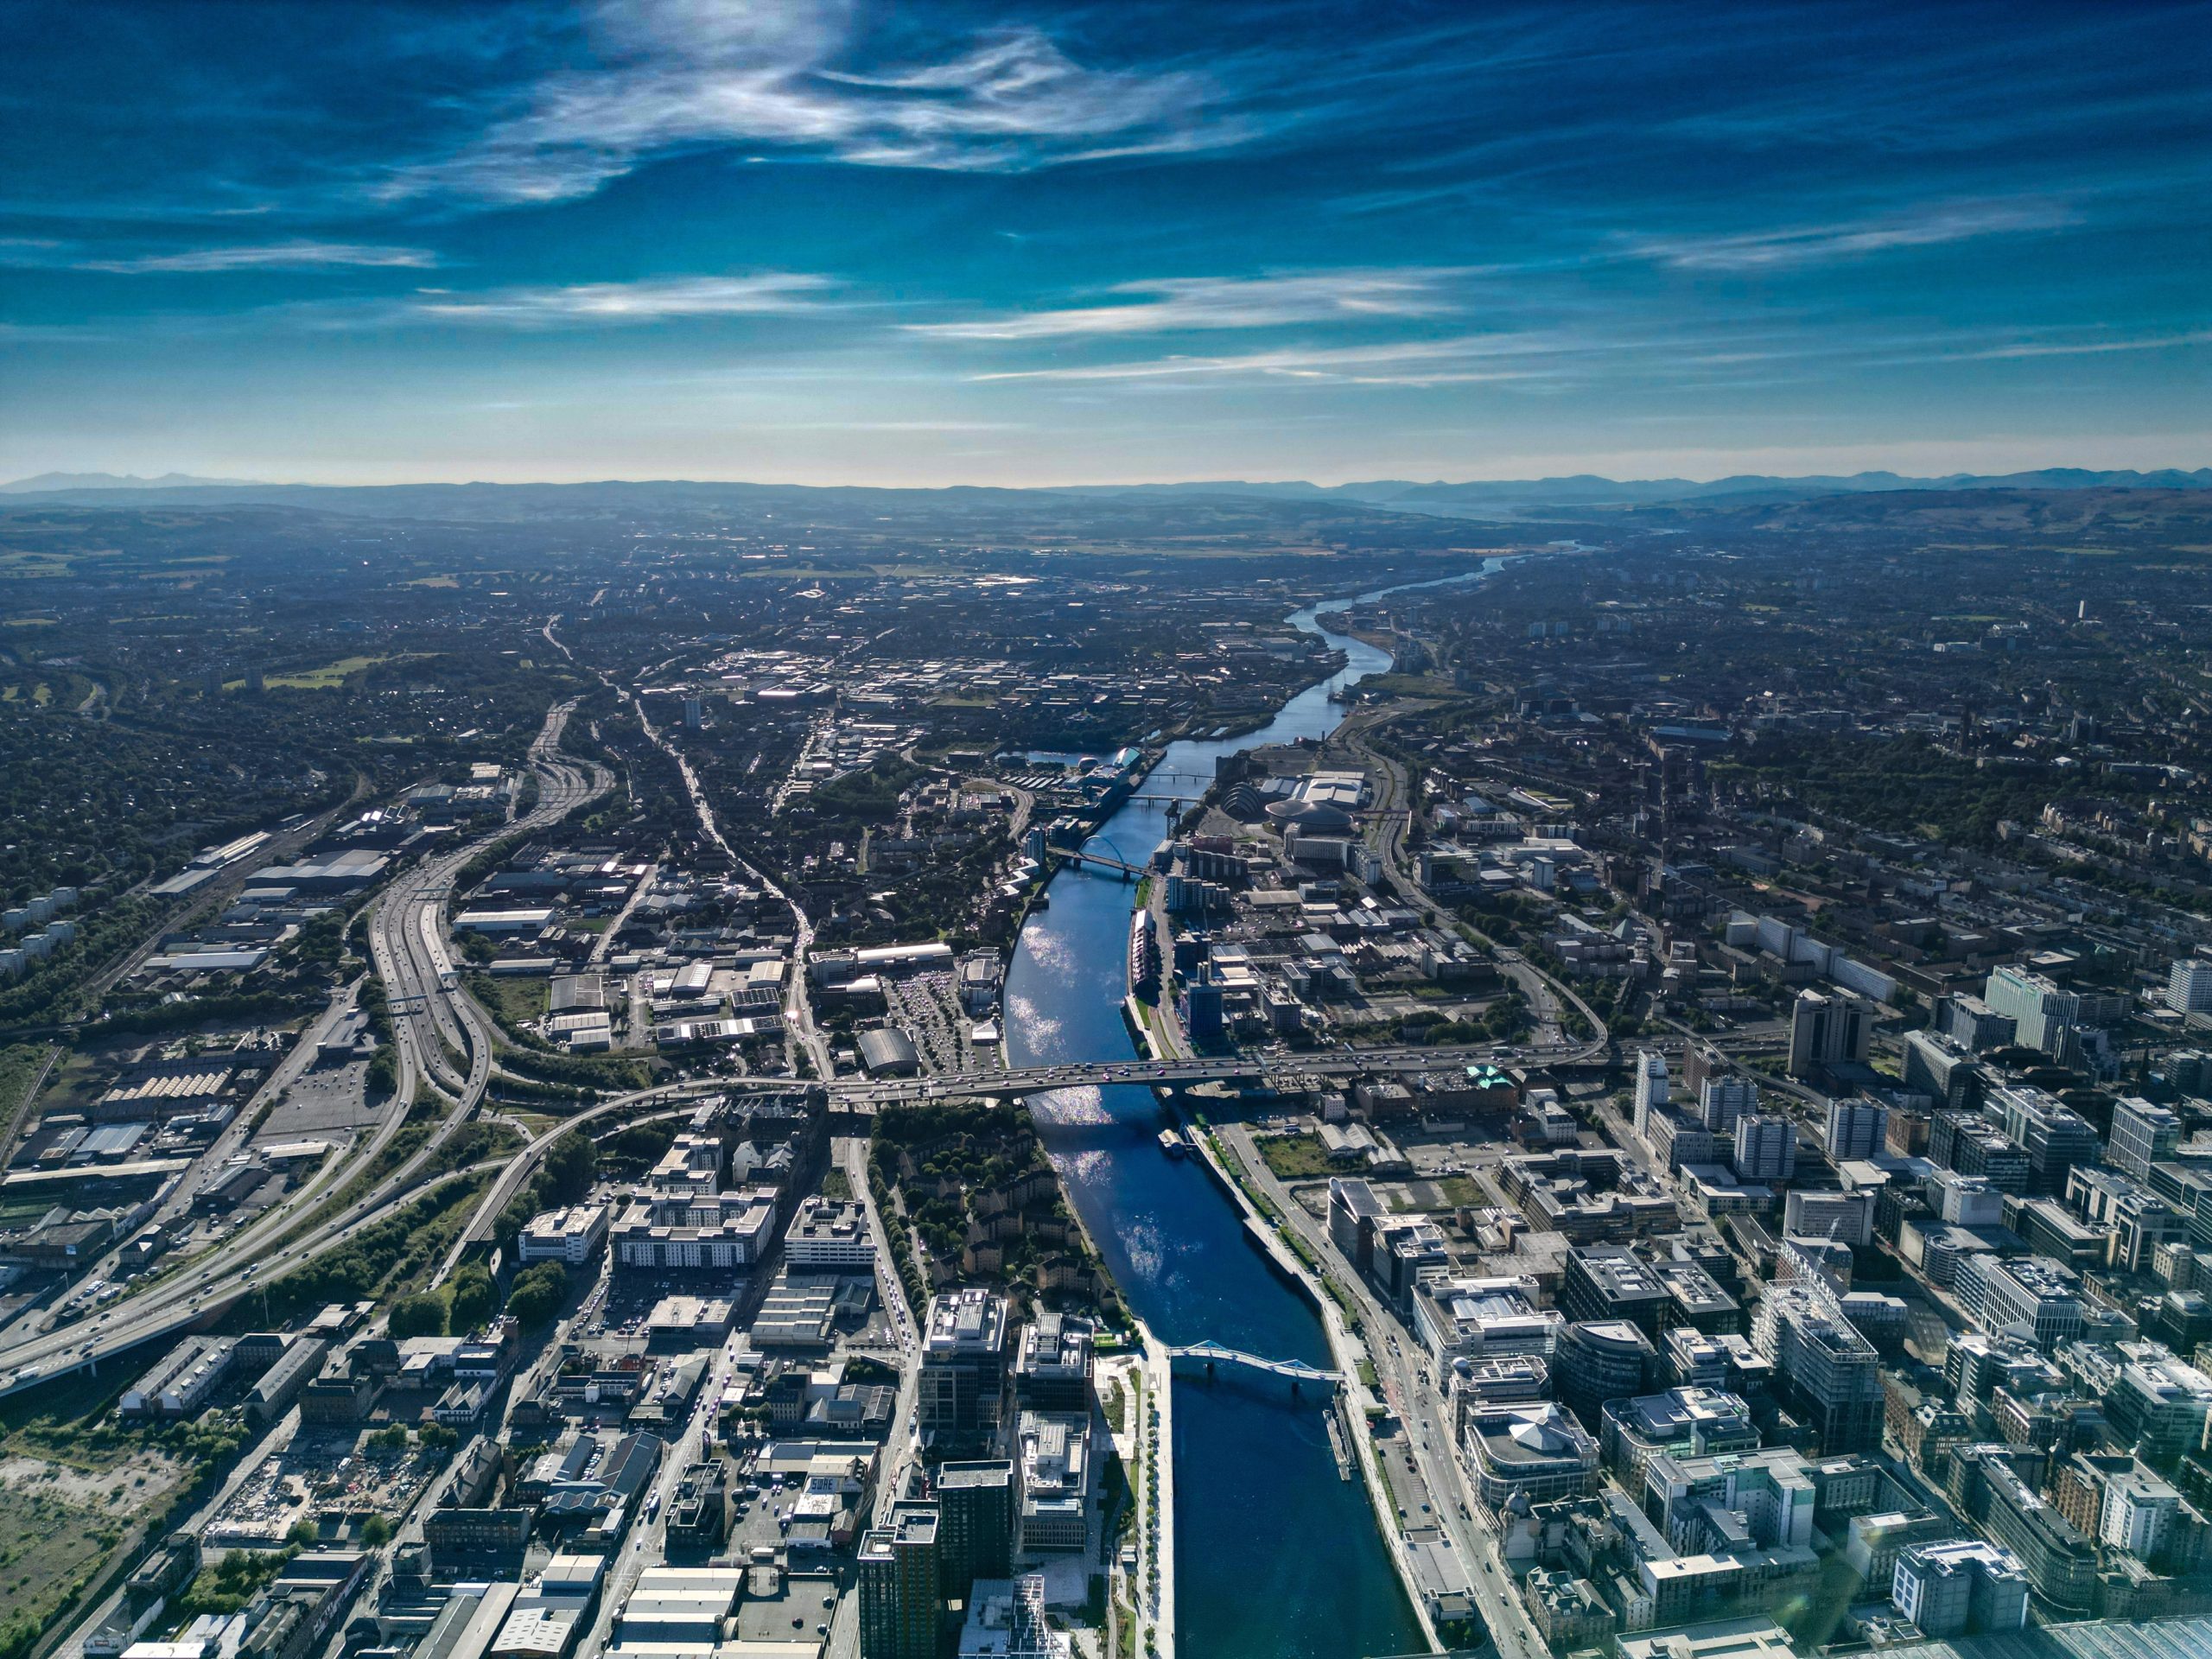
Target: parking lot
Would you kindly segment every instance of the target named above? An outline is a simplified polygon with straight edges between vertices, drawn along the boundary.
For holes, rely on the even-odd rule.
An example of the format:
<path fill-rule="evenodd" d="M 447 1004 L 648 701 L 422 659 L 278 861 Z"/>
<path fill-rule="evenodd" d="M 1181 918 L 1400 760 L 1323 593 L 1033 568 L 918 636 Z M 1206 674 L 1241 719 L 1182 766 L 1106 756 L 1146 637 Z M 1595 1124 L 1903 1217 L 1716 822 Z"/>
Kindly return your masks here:
<path fill-rule="evenodd" d="M 340 1064 L 326 1064 L 308 1068 L 284 1090 L 257 1138 L 280 1142 L 306 1135 L 359 1128 L 376 1122 L 383 1109 L 370 1109 L 365 1097 L 366 1058 L 358 1058 Z"/>
<path fill-rule="evenodd" d="M 962 1071 L 997 1064 L 996 1048 L 977 1049 L 968 1040 L 971 1020 L 959 1006 L 951 972 L 925 972 L 901 979 L 887 979 L 883 985 L 887 1018 L 909 1033 L 927 1073 Z"/>

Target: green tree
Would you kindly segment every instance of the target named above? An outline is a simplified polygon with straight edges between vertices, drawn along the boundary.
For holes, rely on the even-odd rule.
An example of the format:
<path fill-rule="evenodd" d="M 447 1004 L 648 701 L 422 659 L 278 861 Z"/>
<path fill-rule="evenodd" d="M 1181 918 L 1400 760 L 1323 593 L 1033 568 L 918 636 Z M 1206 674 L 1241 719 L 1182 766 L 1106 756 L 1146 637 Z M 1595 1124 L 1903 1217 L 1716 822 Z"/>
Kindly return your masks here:
<path fill-rule="evenodd" d="M 537 1185 L 543 1203 L 555 1205 L 575 1203 L 588 1193 L 596 1174 L 597 1152 L 590 1139 L 571 1129 L 559 1136 L 549 1149 Z"/>
<path fill-rule="evenodd" d="M 372 1058 L 365 1076 L 367 1093 L 372 1096 L 388 1096 L 397 1089 L 397 1065 L 393 1047 L 386 1045 L 378 1047 Z"/>
<path fill-rule="evenodd" d="M 448 1315 L 444 1300 L 433 1294 L 415 1294 L 403 1299 L 394 1306 L 387 1323 L 390 1334 L 395 1338 L 446 1335 Z"/>
<path fill-rule="evenodd" d="M 361 1528 L 360 1539 L 365 1547 L 371 1548 L 379 1548 L 389 1542 L 393 1535 L 393 1528 L 389 1519 L 380 1514 L 371 1516 Z"/>
<path fill-rule="evenodd" d="M 526 1269 L 517 1276 L 508 1298 L 507 1311 L 525 1328 L 537 1328 L 550 1321 L 558 1312 L 567 1294 L 567 1274 L 560 1262 L 546 1262 Z"/>
<path fill-rule="evenodd" d="M 480 1328 L 493 1315 L 498 1306 L 497 1290 L 489 1273 L 480 1267 L 471 1266 L 460 1270 L 452 1281 L 447 1326 L 449 1332 L 464 1334 Z"/>
<path fill-rule="evenodd" d="M 289 1542 L 301 1549 L 312 1548 L 319 1541 L 319 1531 L 315 1522 L 304 1518 L 295 1522 L 286 1535 Z"/>

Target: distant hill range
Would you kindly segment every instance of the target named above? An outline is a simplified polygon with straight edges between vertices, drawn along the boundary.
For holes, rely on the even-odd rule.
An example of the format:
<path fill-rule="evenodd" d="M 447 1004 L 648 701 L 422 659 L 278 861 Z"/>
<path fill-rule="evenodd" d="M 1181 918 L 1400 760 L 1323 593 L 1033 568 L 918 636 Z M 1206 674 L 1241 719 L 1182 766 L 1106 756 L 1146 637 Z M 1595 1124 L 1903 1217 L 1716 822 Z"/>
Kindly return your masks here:
<path fill-rule="evenodd" d="M 1308 482 L 1226 480 L 1167 484 L 1001 488 L 881 489 L 675 480 L 610 480 L 570 484 L 403 484 L 381 486 L 278 485 L 170 474 L 156 478 L 49 473 L 0 486 L 10 505 L 294 507 L 356 515 L 521 520 L 544 516 L 588 516 L 627 510 L 785 503 L 811 511 L 855 511 L 871 504 L 893 512 L 988 516 L 1048 508 L 1054 500 L 1113 501 L 1136 512 L 1205 500 L 1229 512 L 1364 514 L 1400 513 L 1483 520 L 1569 518 L 1588 522 L 1625 512 L 1709 514 L 1854 498 L 1884 497 L 1885 512 L 1908 510 L 1905 493 L 1955 498 L 1980 493 L 2212 492 L 2212 467 L 2145 471 L 2058 467 L 2005 474 L 1914 477 L 1879 471 L 1839 476 L 1739 475 L 1707 481 L 1681 479 L 1617 480 L 1593 475 L 1461 483 L 1379 480 L 1324 486 Z"/>
<path fill-rule="evenodd" d="M 259 487 L 251 480 L 214 479 L 175 473 L 149 478 L 100 473 L 76 474 L 49 472 L 0 485 L 0 495 L 70 493 L 83 491 L 137 491 L 207 487 Z"/>
<path fill-rule="evenodd" d="M 1460 483 L 1376 480 L 1323 487 L 1302 481 L 1274 482 L 1225 481 L 1083 489 L 1084 493 L 1141 492 L 1254 495 L 1348 500 L 1402 511 L 1466 517 L 1513 516 L 1532 508 L 1624 508 L 1675 503 L 1724 501 L 1727 505 L 1811 499 L 1838 494 L 1982 490 L 2212 489 L 2212 467 L 2141 471 L 2059 467 L 1997 475 L 1961 474 L 1918 478 L 1879 470 L 1848 475 L 1736 475 L 1707 481 L 1674 478 L 1620 481 L 1589 474 L 1523 480 L 1482 480 Z"/>

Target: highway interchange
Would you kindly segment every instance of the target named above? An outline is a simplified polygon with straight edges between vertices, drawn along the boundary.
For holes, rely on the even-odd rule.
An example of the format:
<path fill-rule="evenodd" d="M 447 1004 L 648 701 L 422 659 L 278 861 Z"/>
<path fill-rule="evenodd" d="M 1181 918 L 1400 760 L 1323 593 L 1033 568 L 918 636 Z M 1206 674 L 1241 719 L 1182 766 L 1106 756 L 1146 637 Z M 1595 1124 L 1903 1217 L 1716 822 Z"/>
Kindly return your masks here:
<path fill-rule="evenodd" d="M 372 910 L 368 927 L 373 967 L 390 993 L 400 1082 L 379 1125 L 341 1155 L 329 1160 L 295 1192 L 190 1262 L 173 1269 L 84 1323 L 0 1340 L 0 1395 L 15 1392 L 67 1371 L 91 1368 L 155 1338 L 173 1335 L 349 1238 L 424 1185 L 423 1168 L 476 1107 L 492 1075 L 491 1046 L 480 1012 L 442 982 L 419 918 L 423 909 L 442 907 L 455 872 L 478 852 L 509 834 L 547 826 L 612 785 L 608 773 L 558 758 L 559 739 L 571 705 L 553 709 L 530 754 L 541 785 L 538 803 L 526 817 L 430 859 L 399 878 Z M 375 1161 L 401 1128 L 418 1078 L 450 1108 L 422 1147 L 340 1211 L 317 1217 L 318 1209 Z M 438 1046 L 441 1037 L 467 1058 L 457 1071 Z"/>

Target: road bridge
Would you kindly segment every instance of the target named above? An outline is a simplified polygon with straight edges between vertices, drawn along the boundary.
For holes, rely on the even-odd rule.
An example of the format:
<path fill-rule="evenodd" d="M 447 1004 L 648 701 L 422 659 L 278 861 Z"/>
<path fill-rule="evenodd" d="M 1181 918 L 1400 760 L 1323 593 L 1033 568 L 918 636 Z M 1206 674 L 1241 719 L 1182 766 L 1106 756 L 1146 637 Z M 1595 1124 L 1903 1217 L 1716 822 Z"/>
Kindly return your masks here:
<path fill-rule="evenodd" d="M 1060 1089 L 1119 1084 L 1168 1085 L 1214 1082 L 1262 1083 L 1311 1077 L 1344 1077 L 1385 1073 L 1459 1069 L 1471 1065 L 1499 1063 L 1490 1046 L 1412 1046 L 1249 1057 L 1108 1062 L 1006 1069 L 984 1069 L 907 1078 L 842 1079 L 825 1086 L 832 1103 L 850 1108 L 956 1098 L 1017 1098 Z M 1561 1045 L 1522 1051 L 1506 1064 L 1574 1065 L 1591 1058 L 1589 1045 Z M 791 1087 L 790 1079 L 761 1079 L 763 1084 Z"/>
<path fill-rule="evenodd" d="M 1338 1386 L 1344 1380 L 1341 1373 L 1317 1368 L 1297 1361 L 1274 1360 L 1233 1349 L 1213 1341 L 1168 1348 L 1170 1360 L 1202 1363 L 1209 1372 L 1219 1365 L 1230 1365 L 1290 1379 L 1294 1386 L 1310 1382 Z"/>
<path fill-rule="evenodd" d="M 390 1110 L 382 1127 L 348 1158 L 329 1160 L 302 1193 L 245 1228 L 236 1238 L 86 1324 L 41 1333 L 0 1349 L 0 1395 L 86 1367 L 202 1321 L 255 1287 L 241 1267 L 271 1280 L 353 1236 L 432 1181 L 423 1173 L 443 1140 L 466 1122 L 490 1077 L 489 1047 L 480 1029 L 470 1031 L 469 1076 L 460 1084 L 463 1096 L 425 1145 L 345 1210 L 285 1236 L 312 1210 L 380 1150 L 406 1115 Z M 1392 1048 L 981 1070 L 912 1078 L 844 1078 L 822 1084 L 787 1077 L 699 1079 L 615 1096 L 565 1119 L 563 1128 L 583 1128 L 644 1109 L 663 1109 L 711 1096 L 819 1089 L 832 1106 L 865 1113 L 885 1104 L 976 1098 L 1010 1101 L 1058 1090 L 1112 1085 L 1168 1086 L 1211 1081 L 1255 1083 L 1453 1068 L 1480 1062 L 1573 1065 L 1601 1054 L 1603 1045 L 1560 1043 L 1497 1056 L 1490 1046 Z M 550 1132 L 513 1156 L 465 1230 L 462 1245 L 484 1236 L 498 1210 L 534 1170 L 558 1135 Z M 403 994 L 468 1015 L 469 1005 L 443 996 L 402 950 L 385 958 Z M 381 948 L 417 938 L 415 928 L 386 925 L 372 935 Z M 420 1075 L 434 1074 L 426 1042 L 409 1051 Z M 441 1272 L 449 1272 L 461 1255 L 454 1250 Z"/>

